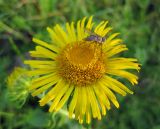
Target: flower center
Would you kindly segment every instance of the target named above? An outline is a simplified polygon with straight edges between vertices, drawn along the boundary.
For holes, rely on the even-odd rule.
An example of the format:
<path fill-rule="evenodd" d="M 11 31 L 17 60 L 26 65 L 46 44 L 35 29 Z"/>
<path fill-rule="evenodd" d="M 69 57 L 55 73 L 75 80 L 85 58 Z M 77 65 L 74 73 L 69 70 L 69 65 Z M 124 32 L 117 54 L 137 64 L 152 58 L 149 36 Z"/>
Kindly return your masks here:
<path fill-rule="evenodd" d="M 91 84 L 95 82 L 102 77 L 105 72 L 104 54 L 103 53 L 101 48 L 102 46 L 96 43 L 94 43 L 86 41 L 80 41 L 72 44 L 75 44 L 73 45 L 68 45 L 66 46 L 58 57 L 57 60 L 59 69 L 58 70 L 59 73 L 61 77 L 62 77 L 69 82 L 80 86 L 87 85 Z"/>

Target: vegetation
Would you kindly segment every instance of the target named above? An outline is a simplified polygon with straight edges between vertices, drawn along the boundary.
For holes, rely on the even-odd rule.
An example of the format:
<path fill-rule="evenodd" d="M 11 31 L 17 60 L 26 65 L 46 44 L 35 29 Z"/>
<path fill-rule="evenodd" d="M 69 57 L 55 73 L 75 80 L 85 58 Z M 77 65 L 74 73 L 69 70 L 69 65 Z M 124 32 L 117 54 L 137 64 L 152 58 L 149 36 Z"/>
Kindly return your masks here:
<path fill-rule="evenodd" d="M 0 0 L 0 129 L 61 129 L 65 128 L 72 129 L 86 128 L 90 129 L 160 129 L 160 100 L 159 102 L 160 94 L 160 88 L 159 86 L 160 82 L 159 78 L 160 72 L 160 37 L 159 39 L 160 31 L 160 0 L 90 0 L 16 0 Z M 48 113 L 48 107 L 40 107 L 38 103 L 38 98 L 28 97 L 24 105 L 21 106 L 11 100 L 9 96 L 9 92 L 6 85 L 6 79 L 15 66 L 23 66 L 23 62 L 24 58 L 28 58 L 28 51 L 34 48 L 34 45 L 31 40 L 33 36 L 48 41 L 46 27 L 55 25 L 57 23 L 64 25 L 65 22 L 76 21 L 85 16 L 94 15 L 94 20 L 98 21 L 105 20 L 109 20 L 109 24 L 114 27 L 114 31 L 122 33 L 119 35 L 127 45 L 130 50 L 123 55 L 126 57 L 136 57 L 142 65 L 142 68 L 139 75 L 139 84 L 132 88 L 134 95 L 129 95 L 125 98 L 118 96 L 121 106 L 118 110 L 113 107 L 101 121 L 93 120 L 91 125 L 80 125 L 76 120 L 71 120 L 61 113 L 54 113 L 52 114 Z"/>

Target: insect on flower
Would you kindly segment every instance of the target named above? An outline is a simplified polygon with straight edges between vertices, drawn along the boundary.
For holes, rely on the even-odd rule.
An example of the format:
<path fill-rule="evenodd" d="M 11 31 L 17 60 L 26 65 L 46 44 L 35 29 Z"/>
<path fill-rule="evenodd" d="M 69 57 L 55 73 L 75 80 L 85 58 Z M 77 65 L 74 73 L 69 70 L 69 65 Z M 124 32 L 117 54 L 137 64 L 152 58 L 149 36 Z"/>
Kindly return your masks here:
<path fill-rule="evenodd" d="M 90 41 L 96 43 L 96 45 L 100 45 L 101 49 L 101 56 L 102 54 L 102 45 L 105 41 L 106 40 L 106 36 L 103 37 L 99 35 L 94 32 L 93 32 L 89 29 L 84 30 L 91 35 L 87 36 L 84 40 L 86 41 Z"/>
<path fill-rule="evenodd" d="M 93 32 L 89 29 L 84 30 L 91 35 L 88 36 L 83 40 L 88 41 L 93 41 L 102 45 L 105 41 L 106 40 L 106 36 L 103 37 Z"/>

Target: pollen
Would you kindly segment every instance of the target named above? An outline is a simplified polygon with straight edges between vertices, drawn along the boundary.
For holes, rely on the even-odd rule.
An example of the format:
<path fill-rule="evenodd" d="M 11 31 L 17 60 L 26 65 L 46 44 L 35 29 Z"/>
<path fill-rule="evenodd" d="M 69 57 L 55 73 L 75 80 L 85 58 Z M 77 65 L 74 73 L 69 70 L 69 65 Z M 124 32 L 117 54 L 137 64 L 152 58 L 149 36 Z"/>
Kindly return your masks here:
<path fill-rule="evenodd" d="M 104 55 L 101 48 L 103 46 L 98 45 L 95 43 L 87 41 L 80 41 L 72 44 L 75 44 L 73 45 L 66 45 L 66 46 L 58 57 L 57 59 L 59 71 L 59 75 L 67 81 L 72 84 L 79 85 L 77 86 L 82 86 L 89 85 L 94 83 L 98 80 L 104 75 L 105 71 Z"/>

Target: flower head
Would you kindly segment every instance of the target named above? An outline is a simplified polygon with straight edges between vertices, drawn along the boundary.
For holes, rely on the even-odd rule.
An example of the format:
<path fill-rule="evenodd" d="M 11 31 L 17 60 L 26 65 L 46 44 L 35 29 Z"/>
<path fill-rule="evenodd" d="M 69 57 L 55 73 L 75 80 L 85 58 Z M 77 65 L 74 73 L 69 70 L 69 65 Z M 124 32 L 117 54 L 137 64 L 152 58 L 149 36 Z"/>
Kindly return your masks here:
<path fill-rule="evenodd" d="M 63 107 L 65 103 L 68 103 L 68 107 L 69 117 L 75 114 L 75 118 L 82 124 L 85 119 L 87 123 L 91 123 L 91 118 L 98 118 L 100 121 L 102 115 L 106 115 L 106 110 L 110 110 L 112 102 L 119 109 L 119 104 L 114 93 L 120 94 L 124 96 L 128 93 L 132 94 L 133 92 L 126 87 L 126 86 L 116 79 L 113 78 L 112 75 L 118 76 L 126 79 L 133 84 L 137 84 L 138 77 L 134 74 L 131 73 L 127 70 L 132 69 L 139 70 L 140 68 L 137 59 L 131 58 L 125 58 L 115 56 L 119 53 L 127 50 L 126 45 L 122 43 L 122 39 L 118 39 L 114 38 L 118 35 L 118 33 L 114 33 L 104 40 L 104 38 L 109 32 L 113 28 L 107 26 L 108 21 L 103 21 L 99 23 L 96 27 L 93 27 L 92 16 L 87 21 L 86 17 L 78 21 L 75 28 L 74 21 L 70 24 L 66 22 L 66 29 L 64 30 L 61 26 L 57 24 L 52 28 L 47 28 L 48 31 L 52 40 L 51 43 L 48 43 L 35 38 L 33 38 L 33 42 L 34 42 L 38 45 L 34 51 L 30 51 L 31 56 L 37 58 L 37 59 L 25 61 L 25 64 L 29 64 L 32 69 L 34 70 L 28 71 L 28 75 L 32 76 L 36 76 L 29 88 L 33 96 L 37 96 L 43 92 L 45 92 L 44 96 L 40 101 L 41 107 L 51 101 L 51 105 L 49 109 L 50 112 L 57 111 Z M 96 40 L 97 36 L 99 38 L 104 37 L 101 43 Z M 87 32 L 86 30 L 93 30 L 93 35 Z"/>
<path fill-rule="evenodd" d="M 23 68 L 19 67 L 16 67 L 13 71 L 8 77 L 7 79 L 8 95 L 11 101 L 13 101 L 16 105 L 18 107 L 24 106 L 23 105 L 25 102 L 28 96 L 29 92 L 28 93 L 28 88 L 31 82 L 31 77 L 28 77 L 25 73 L 27 70 Z"/>

